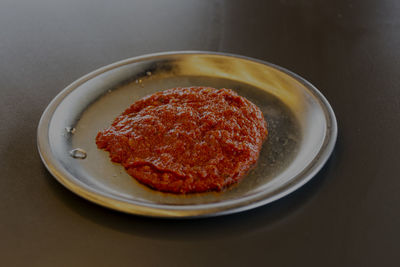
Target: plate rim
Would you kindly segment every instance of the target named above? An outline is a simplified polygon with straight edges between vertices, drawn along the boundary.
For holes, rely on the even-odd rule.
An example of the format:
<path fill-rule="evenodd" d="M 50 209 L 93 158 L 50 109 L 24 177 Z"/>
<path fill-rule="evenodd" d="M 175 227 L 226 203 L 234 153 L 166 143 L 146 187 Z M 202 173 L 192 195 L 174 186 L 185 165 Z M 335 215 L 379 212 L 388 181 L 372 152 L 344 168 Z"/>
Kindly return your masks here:
<path fill-rule="evenodd" d="M 299 75 L 287 69 L 269 62 L 245 56 L 230 53 L 206 51 L 186 50 L 188 51 L 173 51 L 153 53 L 124 59 L 99 68 L 77 79 L 62 90 L 52 99 L 44 111 L 40 119 L 37 130 L 37 146 L 40 157 L 46 168 L 59 183 L 74 193 L 90 201 L 105 207 L 127 213 L 144 216 L 164 218 L 192 218 L 218 216 L 244 211 L 268 204 L 281 198 L 295 191 L 312 179 L 325 164 L 333 151 L 337 138 L 338 129 L 335 115 L 331 106 L 323 94 L 311 83 Z M 317 154 L 308 165 L 304 167 L 302 171 L 291 178 L 290 182 L 277 189 L 279 192 L 263 198 L 262 193 L 220 203 L 195 204 L 183 205 L 152 204 L 134 201 L 129 202 L 117 196 L 111 196 L 95 189 L 85 184 L 66 171 L 59 161 L 52 157 L 51 147 L 49 141 L 49 126 L 55 110 L 66 96 L 87 81 L 107 71 L 129 64 L 157 57 L 173 55 L 196 55 L 213 55 L 237 58 L 259 63 L 276 69 L 290 76 L 303 85 L 318 101 L 323 109 L 327 126 L 323 143 Z"/>

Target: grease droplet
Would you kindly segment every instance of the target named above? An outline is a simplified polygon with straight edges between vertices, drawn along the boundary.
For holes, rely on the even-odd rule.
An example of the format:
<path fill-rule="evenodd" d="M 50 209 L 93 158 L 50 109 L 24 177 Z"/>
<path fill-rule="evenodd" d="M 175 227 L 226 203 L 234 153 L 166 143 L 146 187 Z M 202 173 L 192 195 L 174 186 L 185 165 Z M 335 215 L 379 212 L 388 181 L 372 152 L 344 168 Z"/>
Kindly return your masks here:
<path fill-rule="evenodd" d="M 146 73 L 147 76 L 151 76 L 152 74 L 152 72 L 148 71 Z"/>
<path fill-rule="evenodd" d="M 71 157 L 78 159 L 85 159 L 87 156 L 87 152 L 84 150 L 80 148 L 76 148 L 76 149 L 71 150 L 69 153 Z"/>
<path fill-rule="evenodd" d="M 280 144 L 284 146 L 288 144 L 288 139 L 286 138 L 279 138 L 279 140 L 278 140 Z"/>
<path fill-rule="evenodd" d="M 67 133 L 74 134 L 76 131 L 76 129 L 72 127 L 68 127 L 70 126 L 66 127 L 65 126 L 65 130 Z"/>

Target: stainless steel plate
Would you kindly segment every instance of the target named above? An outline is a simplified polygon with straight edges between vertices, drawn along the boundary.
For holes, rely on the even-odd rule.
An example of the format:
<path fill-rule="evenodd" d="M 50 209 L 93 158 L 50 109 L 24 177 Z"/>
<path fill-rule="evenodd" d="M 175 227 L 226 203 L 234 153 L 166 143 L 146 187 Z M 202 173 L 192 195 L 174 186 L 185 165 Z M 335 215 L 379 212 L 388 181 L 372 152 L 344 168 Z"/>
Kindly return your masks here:
<path fill-rule="evenodd" d="M 124 212 L 141 215 L 160 217 L 187 217 L 214 216 L 247 210 L 269 203 L 282 197 L 297 189 L 312 178 L 324 164 L 333 150 L 337 134 L 337 126 L 334 114 L 328 102 L 316 88 L 299 76 L 287 70 L 269 63 L 241 56 L 220 53 L 200 52 L 169 52 L 148 55 L 124 60 L 99 69 L 79 79 L 59 93 L 49 105 L 42 116 L 38 129 L 38 148 L 43 161 L 47 168 L 58 181 L 73 192 L 95 203 Z M 177 195 L 158 192 L 143 186 L 125 172 L 122 166 L 110 162 L 107 152 L 97 149 L 95 139 L 97 132 L 109 126 L 113 119 L 135 101 L 144 96 L 163 89 L 186 86 L 208 86 L 218 88 L 230 88 L 253 102 L 261 108 L 268 123 L 269 135 L 263 146 L 257 166 L 239 183 L 223 192 L 185 195 Z M 84 149 L 88 153 L 85 159 L 72 158 L 70 151 L 77 148 Z"/>

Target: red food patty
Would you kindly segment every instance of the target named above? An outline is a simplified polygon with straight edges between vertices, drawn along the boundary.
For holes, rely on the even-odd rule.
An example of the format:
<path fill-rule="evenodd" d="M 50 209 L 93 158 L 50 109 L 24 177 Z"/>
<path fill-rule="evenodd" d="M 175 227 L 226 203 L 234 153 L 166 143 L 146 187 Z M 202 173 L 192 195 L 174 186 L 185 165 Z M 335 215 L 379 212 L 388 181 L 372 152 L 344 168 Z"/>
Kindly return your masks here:
<path fill-rule="evenodd" d="M 239 96 L 233 91 L 229 89 L 217 89 L 208 87 L 171 88 L 146 97 L 134 103 L 118 117 L 114 121 L 110 127 L 98 133 L 96 140 L 97 147 L 110 152 L 111 161 L 122 164 L 129 174 L 145 185 L 160 191 L 175 193 L 192 193 L 210 191 L 219 191 L 241 179 L 256 162 L 263 142 L 267 135 L 266 123 L 262 113 L 258 107 L 243 97 Z"/>

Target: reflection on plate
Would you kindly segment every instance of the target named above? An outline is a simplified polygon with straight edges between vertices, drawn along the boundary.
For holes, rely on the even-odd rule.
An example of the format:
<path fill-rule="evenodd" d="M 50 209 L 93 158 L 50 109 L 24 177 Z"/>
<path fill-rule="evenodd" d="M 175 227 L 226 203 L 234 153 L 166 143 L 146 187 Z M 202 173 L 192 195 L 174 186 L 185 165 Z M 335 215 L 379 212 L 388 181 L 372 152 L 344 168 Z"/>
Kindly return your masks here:
<path fill-rule="evenodd" d="M 333 149 L 336 140 L 337 128 L 334 114 L 329 104 L 319 91 L 309 83 L 297 75 L 280 67 L 261 61 L 235 55 L 205 52 L 168 52 L 148 55 L 124 60 L 99 69 L 79 79 L 63 90 L 49 105 L 43 114 L 38 129 L 38 147 L 44 164 L 58 181 L 73 192 L 91 201 L 110 208 L 133 214 L 158 217 L 198 217 L 222 215 L 250 209 L 269 203 L 286 195 L 295 190 L 312 178 L 325 163 Z M 163 89 L 188 86 L 208 86 L 218 88 L 231 88 L 257 105 L 263 112 L 268 124 L 269 136 L 262 149 L 257 165 L 242 181 L 222 192 L 214 192 L 198 194 L 179 195 L 157 192 L 142 185 L 128 175 L 122 166 L 110 162 L 107 152 L 97 149 L 95 139 L 97 132 L 108 126 L 112 120 L 136 100 Z"/>

